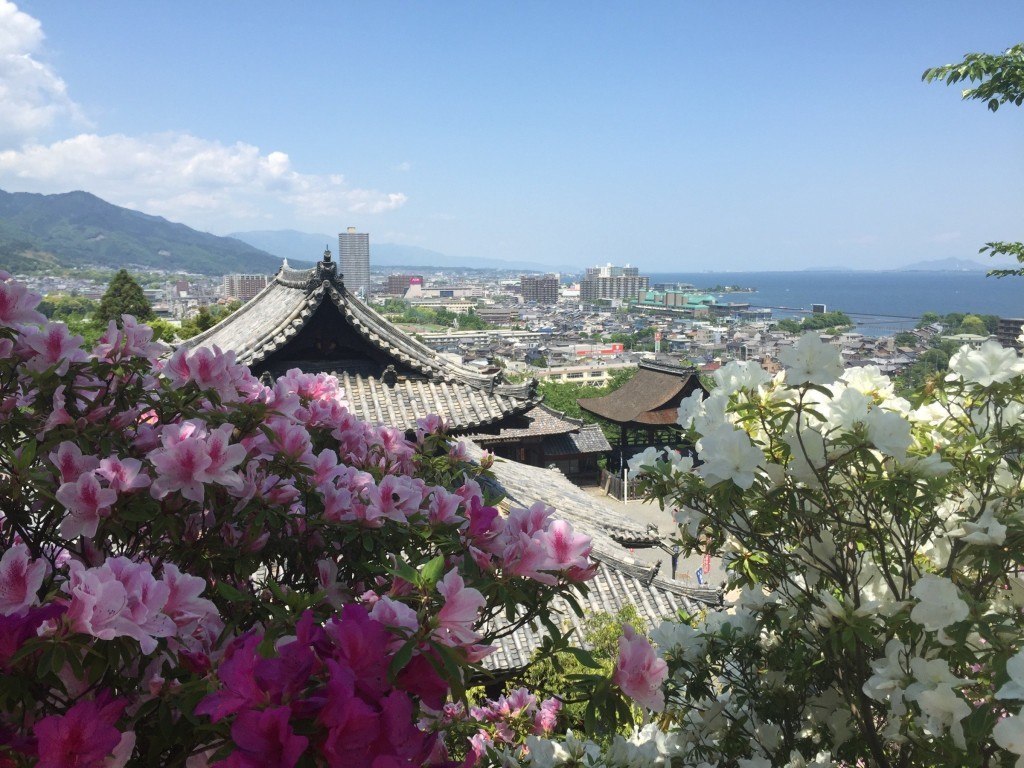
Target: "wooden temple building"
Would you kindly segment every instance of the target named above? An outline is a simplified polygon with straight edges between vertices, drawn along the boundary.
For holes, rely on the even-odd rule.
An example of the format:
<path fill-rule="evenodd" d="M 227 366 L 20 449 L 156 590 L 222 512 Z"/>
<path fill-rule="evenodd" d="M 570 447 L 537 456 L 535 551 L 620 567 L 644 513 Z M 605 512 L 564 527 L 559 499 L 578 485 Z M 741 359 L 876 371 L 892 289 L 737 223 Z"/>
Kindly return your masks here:
<path fill-rule="evenodd" d="M 278 376 L 293 368 L 312 373 L 327 372 L 336 375 L 344 389 L 351 411 L 365 421 L 412 430 L 418 419 L 434 413 L 443 417 L 455 434 L 472 434 L 475 441 L 504 457 L 540 466 L 557 465 L 570 475 L 582 477 L 597 473 L 597 458 L 611 448 L 598 427 L 571 418 L 542 406 L 535 379 L 519 385 L 503 382 L 501 373 L 490 374 L 450 361 L 402 331 L 348 291 L 329 250 L 312 269 L 296 270 L 285 264 L 267 287 L 249 302 L 215 326 L 183 343 L 188 348 L 217 346 L 224 351 L 234 351 L 237 361 L 249 366 L 254 375 Z"/>
<path fill-rule="evenodd" d="M 500 373 L 490 375 L 446 359 L 402 331 L 348 291 L 329 250 L 312 269 L 296 270 L 285 264 L 264 291 L 214 327 L 183 343 L 188 348 L 215 346 L 232 352 L 257 375 L 278 376 L 295 367 L 310 373 L 329 372 L 339 377 L 352 411 L 366 421 L 412 430 L 418 418 L 438 413 L 465 442 L 471 458 L 480 459 L 486 447 L 500 457 L 493 466 L 495 491 L 505 498 L 501 506 L 529 506 L 539 499 L 555 508 L 557 515 L 593 538 L 593 556 L 600 566 L 582 601 L 586 613 L 615 612 L 627 604 L 635 605 L 651 628 L 680 611 L 721 604 L 720 591 L 658 577 L 658 567 L 635 563 L 628 550 L 662 546 L 658 532 L 639 525 L 574 485 L 568 478 L 597 472 L 597 458 L 612 448 L 599 428 L 543 406 L 535 380 L 519 385 L 503 382 Z M 641 366 L 634 383 L 625 386 L 641 395 L 639 411 L 624 400 L 614 407 L 596 406 L 590 411 L 606 418 L 620 417 L 627 429 L 674 423 L 675 415 L 667 412 L 700 383 L 663 375 L 663 367 Z M 486 667 L 503 675 L 527 663 L 543 641 L 543 627 L 526 626 L 503 637 Z M 565 622 L 580 628 L 582 620 L 562 605 L 556 606 Z"/>
<path fill-rule="evenodd" d="M 582 409 L 618 427 L 619 439 L 609 463 L 609 467 L 621 467 L 633 455 L 651 445 L 672 445 L 678 443 L 679 437 L 675 428 L 678 408 L 683 399 L 700 390 L 706 398 L 709 393 L 700 381 L 698 370 L 660 362 L 641 361 L 636 374 L 620 388 L 602 397 L 582 398 L 577 401 Z"/>

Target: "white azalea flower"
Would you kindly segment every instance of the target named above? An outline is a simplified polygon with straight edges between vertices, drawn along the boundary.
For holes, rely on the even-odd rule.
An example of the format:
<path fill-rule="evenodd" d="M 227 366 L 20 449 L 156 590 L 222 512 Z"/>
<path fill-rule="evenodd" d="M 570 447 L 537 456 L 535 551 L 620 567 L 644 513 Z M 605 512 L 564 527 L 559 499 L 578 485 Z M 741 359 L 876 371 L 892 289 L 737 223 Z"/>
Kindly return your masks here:
<path fill-rule="evenodd" d="M 704 394 L 699 388 L 690 395 L 682 400 L 678 409 L 676 423 L 683 428 L 687 429 L 692 425 L 694 417 L 703 410 Z"/>
<path fill-rule="evenodd" d="M 908 653 L 907 647 L 897 639 L 893 638 L 887 644 L 885 650 L 885 657 L 871 662 L 871 667 L 874 674 L 863 684 L 863 692 L 869 697 L 877 701 L 885 701 L 893 696 L 900 697 L 902 693 L 902 683 L 907 674 L 904 668 L 904 661 Z"/>
<path fill-rule="evenodd" d="M 1003 383 L 1020 374 L 1024 368 L 1016 350 L 1005 348 L 993 341 L 986 341 L 976 350 L 965 345 L 950 358 L 949 367 L 951 372 L 946 378 L 951 380 L 958 377 L 968 382 L 976 383 L 984 387 L 997 383 Z"/>
<path fill-rule="evenodd" d="M 629 478 L 633 478 L 643 473 L 643 467 L 653 467 L 661 456 L 661 451 L 655 447 L 650 447 L 628 459 L 628 474 Z"/>
<path fill-rule="evenodd" d="M 850 387 L 866 395 L 873 397 L 877 396 L 885 399 L 892 397 L 894 390 L 892 381 L 882 373 L 880 368 L 875 365 L 847 368 L 840 377 Z"/>
<path fill-rule="evenodd" d="M 923 728 L 928 734 L 939 737 L 949 728 L 954 744 L 962 749 L 966 748 L 965 737 L 961 721 L 972 712 L 970 705 L 947 685 L 922 692 L 917 700 L 923 719 Z"/>
<path fill-rule="evenodd" d="M 910 592 L 920 602 L 911 610 L 910 619 L 921 625 L 927 630 L 934 631 L 943 630 L 948 626 L 967 618 L 969 612 L 967 604 L 960 598 L 959 588 L 948 578 L 928 574 L 919 579 Z"/>
<path fill-rule="evenodd" d="M 786 378 L 788 383 L 792 385 L 807 383 L 827 385 L 835 381 L 843 373 L 843 364 L 840 352 L 837 348 L 822 342 L 816 333 L 806 333 L 793 346 L 780 350 L 779 359 L 787 369 Z"/>
<path fill-rule="evenodd" d="M 739 390 L 753 390 L 771 380 L 771 376 L 756 363 L 747 361 L 731 361 L 714 372 L 713 377 L 717 385 L 716 390 L 721 392 L 727 396 Z"/>
<path fill-rule="evenodd" d="M 1010 680 L 1006 683 L 996 692 L 995 697 L 1001 699 L 1009 699 L 1024 700 L 1024 650 L 1022 650 L 1008 660 L 1006 665 L 1006 669 L 1009 676 Z"/>
<path fill-rule="evenodd" d="M 874 408 L 868 414 L 866 421 L 868 439 L 884 454 L 899 459 L 905 458 L 908 447 L 912 444 L 911 427 L 909 422 L 898 414 L 892 412 Z"/>
<path fill-rule="evenodd" d="M 825 408 L 826 422 L 830 430 L 842 434 L 852 432 L 857 425 L 866 423 L 868 416 L 870 401 L 868 397 L 856 389 L 849 387 L 844 387 L 840 394 L 828 403 Z"/>
<path fill-rule="evenodd" d="M 963 521 L 959 529 L 951 532 L 950 536 L 962 538 L 962 540 L 978 546 L 999 546 L 1005 541 L 1007 527 L 994 518 L 995 511 L 992 507 L 988 507 L 983 514 L 974 521 Z"/>
<path fill-rule="evenodd" d="M 1024 719 L 1018 715 L 1009 715 L 995 724 L 992 733 L 993 739 L 997 745 L 1017 755 L 1021 756 L 1016 763 L 1017 768 L 1024 768 Z"/>
<path fill-rule="evenodd" d="M 698 444 L 698 450 L 706 462 L 696 469 L 710 486 L 728 480 L 746 491 L 753 485 L 757 470 L 765 461 L 763 451 L 752 444 L 746 432 L 728 425 L 722 425 L 712 433 L 702 437 Z"/>

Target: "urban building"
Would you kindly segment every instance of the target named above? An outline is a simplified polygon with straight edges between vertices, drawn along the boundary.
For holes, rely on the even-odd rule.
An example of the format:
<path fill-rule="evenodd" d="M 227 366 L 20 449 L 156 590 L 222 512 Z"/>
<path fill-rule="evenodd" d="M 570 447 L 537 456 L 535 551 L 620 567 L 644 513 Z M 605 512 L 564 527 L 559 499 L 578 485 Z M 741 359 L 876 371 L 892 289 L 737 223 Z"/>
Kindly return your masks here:
<path fill-rule="evenodd" d="M 388 295 L 395 295 L 404 296 L 409 288 L 411 284 L 423 285 L 423 275 L 397 274 L 392 274 L 387 276 L 385 290 Z"/>
<path fill-rule="evenodd" d="M 640 293 L 649 290 L 649 277 L 640 275 L 637 267 L 626 266 L 621 267 L 608 265 L 588 268 L 580 285 L 580 300 L 584 303 L 607 301 L 618 303 L 635 299 Z"/>
<path fill-rule="evenodd" d="M 253 298 L 261 291 L 265 289 L 272 277 L 262 274 L 229 274 L 223 276 L 223 293 L 226 298 L 247 302 Z"/>
<path fill-rule="evenodd" d="M 347 232 L 339 233 L 339 260 L 344 282 L 349 291 L 356 295 L 367 298 L 370 290 L 370 261 L 369 238 L 368 233 L 358 233 L 354 227 L 348 227 Z"/>
<path fill-rule="evenodd" d="M 1024 319 L 1020 318 L 999 318 L 996 334 L 996 338 L 1002 346 L 1009 348 L 1021 349 L 1022 345 L 1018 340 L 1022 333 L 1022 326 L 1024 326 Z"/>
<path fill-rule="evenodd" d="M 524 275 L 520 277 L 520 293 L 524 301 L 549 305 L 557 303 L 559 292 L 559 281 L 558 276 L 551 274 L 541 276 L 535 275 Z"/>

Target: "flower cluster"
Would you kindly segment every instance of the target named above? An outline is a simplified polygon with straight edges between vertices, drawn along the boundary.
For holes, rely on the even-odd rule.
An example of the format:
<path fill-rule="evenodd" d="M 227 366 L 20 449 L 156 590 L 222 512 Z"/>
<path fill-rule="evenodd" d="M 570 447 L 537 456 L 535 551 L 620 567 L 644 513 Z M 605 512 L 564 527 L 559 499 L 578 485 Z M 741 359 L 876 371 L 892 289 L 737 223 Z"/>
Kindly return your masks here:
<path fill-rule="evenodd" d="M 449 751 L 437 713 L 463 696 L 478 663 L 491 652 L 499 613 L 503 633 L 547 616 L 552 598 L 569 595 L 591 576 L 590 541 L 541 504 L 503 514 L 478 480 L 485 469 L 465 462 L 436 417 L 423 420 L 413 439 L 393 427 L 368 425 L 353 416 L 334 377 L 292 371 L 267 385 L 217 348 L 169 351 L 152 342 L 151 331 L 128 316 L 113 324 L 92 349 L 34 310 L 40 298 L 0 273 L 0 671 L 0 765 L 99 766 L 388 766 L 445 763 Z M 551 731 L 558 706 L 535 705 L 538 733 Z"/>
<path fill-rule="evenodd" d="M 528 755 L 507 753 L 523 766 L 766 766 L 899 765 L 967 766 L 1024 764 L 1024 583 L 1020 579 L 1024 556 L 1024 359 L 992 342 L 954 354 L 947 377 L 901 398 L 890 380 L 872 366 L 844 369 L 837 350 L 808 334 L 782 356 L 789 369 L 771 378 L 750 363 L 731 363 L 718 370 L 710 397 L 685 400 L 679 411 L 683 442 L 696 445 L 701 461 L 692 471 L 668 453 L 653 451 L 634 462 L 646 494 L 671 510 L 680 524 L 679 543 L 685 551 L 718 550 L 730 571 L 726 609 L 665 623 L 651 634 L 668 677 L 663 686 L 627 684 L 628 675 L 616 673 L 626 691 L 662 715 L 657 723 L 604 746 L 571 736 L 530 741 Z M 637 670 L 654 670 L 649 657 L 638 651 Z M 628 656 L 632 641 L 627 632 L 621 647 Z"/>

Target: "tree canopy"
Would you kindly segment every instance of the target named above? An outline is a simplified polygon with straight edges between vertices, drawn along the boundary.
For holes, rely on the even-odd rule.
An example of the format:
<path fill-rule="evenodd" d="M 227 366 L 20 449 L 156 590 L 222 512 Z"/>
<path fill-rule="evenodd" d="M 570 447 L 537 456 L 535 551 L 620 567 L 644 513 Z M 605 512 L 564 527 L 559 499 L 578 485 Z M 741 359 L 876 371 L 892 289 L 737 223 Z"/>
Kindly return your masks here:
<path fill-rule="evenodd" d="M 96 319 L 105 325 L 112 319 L 120 325 L 122 315 L 127 314 L 134 316 L 137 320 L 148 320 L 154 317 L 151 306 L 145 296 L 142 288 L 126 270 L 122 269 L 115 274 L 99 304 L 96 314 Z"/>

